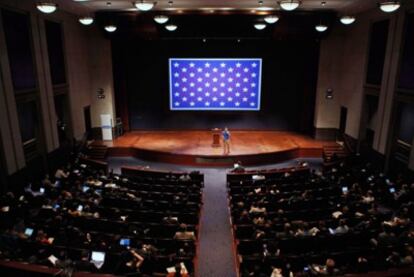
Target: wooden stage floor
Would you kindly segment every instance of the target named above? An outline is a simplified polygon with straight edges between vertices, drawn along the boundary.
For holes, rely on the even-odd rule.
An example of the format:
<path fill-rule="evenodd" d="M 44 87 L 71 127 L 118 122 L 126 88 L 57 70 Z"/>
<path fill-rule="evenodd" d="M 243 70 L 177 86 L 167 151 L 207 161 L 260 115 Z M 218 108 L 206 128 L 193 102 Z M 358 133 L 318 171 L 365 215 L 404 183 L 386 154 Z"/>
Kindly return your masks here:
<path fill-rule="evenodd" d="M 322 157 L 323 150 L 323 146 L 331 144 L 333 142 L 319 141 L 307 136 L 292 132 L 270 131 L 231 131 L 230 154 L 224 156 L 222 147 L 216 148 L 212 147 L 212 132 L 208 130 L 204 131 L 182 130 L 184 131 L 137 131 L 129 132 L 118 138 L 110 142 L 99 142 L 108 146 L 108 156 L 134 156 L 140 158 L 156 161 L 195 165 L 229 165 L 240 159 L 244 164 L 261 164 L 286 160 L 301 157 Z"/>

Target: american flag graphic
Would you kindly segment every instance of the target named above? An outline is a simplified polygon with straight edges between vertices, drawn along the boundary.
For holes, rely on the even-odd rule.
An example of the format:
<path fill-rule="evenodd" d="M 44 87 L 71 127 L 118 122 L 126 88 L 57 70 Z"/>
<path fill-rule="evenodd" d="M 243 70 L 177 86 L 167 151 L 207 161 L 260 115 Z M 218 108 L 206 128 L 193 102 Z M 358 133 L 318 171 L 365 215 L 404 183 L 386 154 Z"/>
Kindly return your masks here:
<path fill-rule="evenodd" d="M 173 58 L 169 60 L 170 74 L 170 110 L 243 110 L 256 111 L 260 110 L 261 74 L 261 66 L 262 60 L 258 58 L 254 58 L 244 59 L 240 58 L 226 59 L 191 59 Z"/>

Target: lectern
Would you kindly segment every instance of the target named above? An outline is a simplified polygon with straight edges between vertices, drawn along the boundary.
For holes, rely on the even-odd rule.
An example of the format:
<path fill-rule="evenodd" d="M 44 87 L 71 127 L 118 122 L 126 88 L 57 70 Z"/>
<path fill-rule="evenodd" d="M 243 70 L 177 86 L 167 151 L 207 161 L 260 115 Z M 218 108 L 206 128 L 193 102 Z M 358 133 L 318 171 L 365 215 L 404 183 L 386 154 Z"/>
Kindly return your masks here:
<path fill-rule="evenodd" d="M 212 139 L 213 137 L 212 147 L 221 147 L 220 141 L 221 135 L 221 130 L 219 128 L 216 128 L 212 129 Z"/>

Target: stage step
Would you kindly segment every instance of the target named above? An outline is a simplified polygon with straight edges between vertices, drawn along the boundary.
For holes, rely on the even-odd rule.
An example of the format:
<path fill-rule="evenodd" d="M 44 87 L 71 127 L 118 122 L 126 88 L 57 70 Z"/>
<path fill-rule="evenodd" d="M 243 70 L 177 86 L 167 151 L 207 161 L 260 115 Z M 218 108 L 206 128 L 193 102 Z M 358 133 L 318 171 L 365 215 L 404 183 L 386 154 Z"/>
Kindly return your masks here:
<path fill-rule="evenodd" d="M 109 148 L 105 145 L 90 144 L 87 149 L 86 154 L 88 157 L 89 158 L 95 160 L 105 160 L 107 155 L 108 149 Z"/>
<path fill-rule="evenodd" d="M 344 159 L 349 156 L 349 152 L 347 150 L 343 145 L 337 143 L 333 144 L 325 145 L 324 144 L 323 149 L 324 165 L 330 165 L 335 164 L 342 161 Z"/>

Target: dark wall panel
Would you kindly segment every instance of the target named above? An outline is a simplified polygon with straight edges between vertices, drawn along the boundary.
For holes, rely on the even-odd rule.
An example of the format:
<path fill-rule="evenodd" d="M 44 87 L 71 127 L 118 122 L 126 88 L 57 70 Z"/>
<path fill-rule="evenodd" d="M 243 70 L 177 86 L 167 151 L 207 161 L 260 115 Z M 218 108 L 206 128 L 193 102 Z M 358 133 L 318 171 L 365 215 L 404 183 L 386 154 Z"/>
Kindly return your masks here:
<path fill-rule="evenodd" d="M 235 40 L 214 40 L 204 43 L 200 40 L 184 39 L 173 40 L 135 41 L 117 40 L 113 41 L 114 70 L 116 94 L 125 94 L 127 98 L 127 104 L 117 103 L 117 113 L 125 119 L 125 110 L 128 110 L 129 124 L 132 129 L 201 129 L 227 126 L 231 128 L 250 129 L 268 129 L 306 131 L 312 131 L 318 63 L 319 44 L 315 41 L 297 42 L 275 41 L 263 39 L 243 41 L 239 43 Z M 261 112 L 213 112 L 169 111 L 169 90 L 168 59 L 173 57 L 190 58 L 263 58 Z"/>
<path fill-rule="evenodd" d="M 10 67 L 13 85 L 16 91 L 36 88 L 36 83 L 35 70 L 32 49 L 32 45 L 30 25 L 30 19 L 28 15 L 3 9 L 1 12 L 4 29 Z"/>
<path fill-rule="evenodd" d="M 399 139 L 411 145 L 413 141 L 414 137 L 414 104 L 409 104 L 405 103 L 400 105 L 401 109 L 400 116 L 400 121 L 398 135 L 398 139 Z"/>
<path fill-rule="evenodd" d="M 384 65 L 387 44 L 388 36 L 389 24 L 389 20 L 382 20 L 384 21 L 374 22 L 371 28 L 370 41 L 368 61 L 367 69 L 366 84 L 381 85 Z"/>
<path fill-rule="evenodd" d="M 405 39 L 403 54 L 401 61 L 399 85 L 400 88 L 409 89 L 414 89 L 414 14 L 409 14 L 406 19 L 406 27 L 404 35 L 404 41 Z"/>

